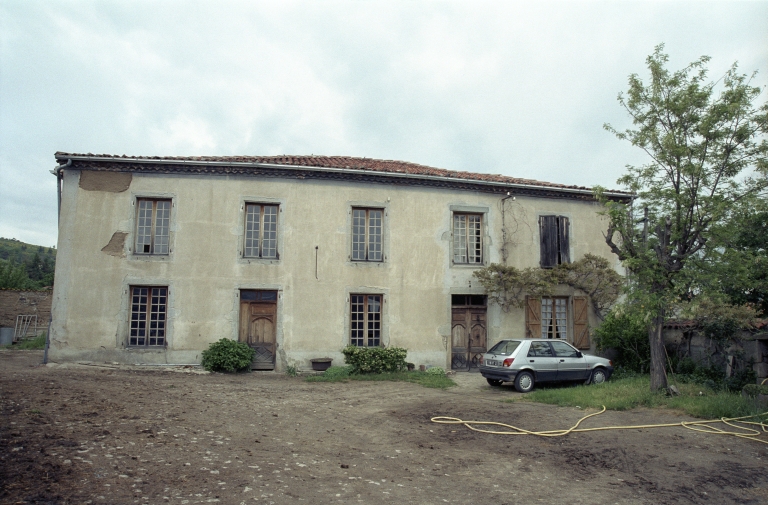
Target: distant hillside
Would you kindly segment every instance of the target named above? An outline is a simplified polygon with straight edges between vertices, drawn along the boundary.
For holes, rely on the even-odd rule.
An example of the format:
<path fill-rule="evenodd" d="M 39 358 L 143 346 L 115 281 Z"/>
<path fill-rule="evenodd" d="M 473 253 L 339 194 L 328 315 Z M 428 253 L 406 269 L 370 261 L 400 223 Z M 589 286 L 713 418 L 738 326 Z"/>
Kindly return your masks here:
<path fill-rule="evenodd" d="M 0 238 L 0 288 L 14 288 L 37 289 L 53 285 L 56 255 L 56 247 L 47 247 L 28 244 L 15 239 Z"/>
<path fill-rule="evenodd" d="M 56 255 L 56 251 L 55 247 L 47 247 L 28 244 L 15 239 L 0 238 L 0 259 L 10 260 L 16 263 L 27 263 L 33 261 L 35 254 L 39 255 L 42 260 L 49 258 L 55 261 Z"/>

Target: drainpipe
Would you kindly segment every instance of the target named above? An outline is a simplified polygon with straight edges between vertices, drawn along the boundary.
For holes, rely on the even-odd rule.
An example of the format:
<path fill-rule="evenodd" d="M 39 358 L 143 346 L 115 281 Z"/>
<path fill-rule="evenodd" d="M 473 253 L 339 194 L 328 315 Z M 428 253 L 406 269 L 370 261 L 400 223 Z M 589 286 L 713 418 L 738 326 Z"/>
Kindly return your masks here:
<path fill-rule="evenodd" d="M 68 159 L 66 165 L 58 165 L 52 170 L 50 172 L 57 177 L 57 238 L 60 231 L 61 198 L 62 188 L 62 181 L 63 175 L 62 170 L 71 166 L 72 164 L 72 160 Z M 43 364 L 48 364 L 48 352 L 50 344 L 52 321 L 52 309 L 49 315 L 49 322 L 44 351 Z"/>

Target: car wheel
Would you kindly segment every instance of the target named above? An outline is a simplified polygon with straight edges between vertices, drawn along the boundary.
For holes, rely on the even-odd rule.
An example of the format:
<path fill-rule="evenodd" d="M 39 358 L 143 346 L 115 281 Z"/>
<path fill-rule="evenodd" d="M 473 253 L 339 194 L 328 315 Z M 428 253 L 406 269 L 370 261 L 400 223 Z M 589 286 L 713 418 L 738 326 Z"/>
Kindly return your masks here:
<path fill-rule="evenodd" d="M 503 382 L 502 380 L 487 378 L 487 381 L 490 386 L 501 386 Z"/>
<path fill-rule="evenodd" d="M 602 384 L 607 380 L 607 376 L 605 370 L 601 368 L 597 368 L 592 372 L 589 383 L 594 384 Z"/>
<path fill-rule="evenodd" d="M 532 372 L 524 371 L 517 374 L 514 384 L 515 388 L 518 392 L 525 393 L 529 392 L 533 389 L 534 385 L 534 378 Z"/>

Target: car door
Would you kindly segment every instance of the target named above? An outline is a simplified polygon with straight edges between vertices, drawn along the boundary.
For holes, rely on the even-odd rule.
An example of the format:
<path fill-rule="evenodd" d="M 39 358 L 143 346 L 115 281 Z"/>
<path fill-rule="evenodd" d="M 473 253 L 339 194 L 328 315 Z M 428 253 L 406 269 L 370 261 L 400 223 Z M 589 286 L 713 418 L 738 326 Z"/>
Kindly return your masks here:
<path fill-rule="evenodd" d="M 586 380 L 588 371 L 586 360 L 581 353 L 566 342 L 558 341 L 552 341 L 551 344 L 558 363 L 558 367 L 557 380 Z"/>
<path fill-rule="evenodd" d="M 527 359 L 529 365 L 534 369 L 537 381 L 542 382 L 557 380 L 558 366 L 558 358 L 555 357 L 549 342 L 545 341 L 531 341 Z"/>

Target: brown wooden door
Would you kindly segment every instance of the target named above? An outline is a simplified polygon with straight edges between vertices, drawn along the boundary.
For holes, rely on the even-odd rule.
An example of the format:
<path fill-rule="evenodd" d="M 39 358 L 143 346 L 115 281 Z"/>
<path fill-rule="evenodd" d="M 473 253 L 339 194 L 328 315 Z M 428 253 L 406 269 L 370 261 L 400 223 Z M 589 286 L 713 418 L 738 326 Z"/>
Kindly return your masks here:
<path fill-rule="evenodd" d="M 239 332 L 239 341 L 245 342 L 256 351 L 251 368 L 255 370 L 273 370 L 275 366 L 276 346 L 276 319 L 277 305 L 276 301 L 269 301 L 261 300 L 255 301 L 242 298 L 251 298 L 248 296 L 241 296 Z M 257 294 L 256 299 L 261 298 Z"/>
<path fill-rule="evenodd" d="M 486 307 L 453 307 L 452 309 L 452 346 L 451 367 L 455 369 L 469 369 L 478 366 L 483 353 L 487 350 Z"/>

